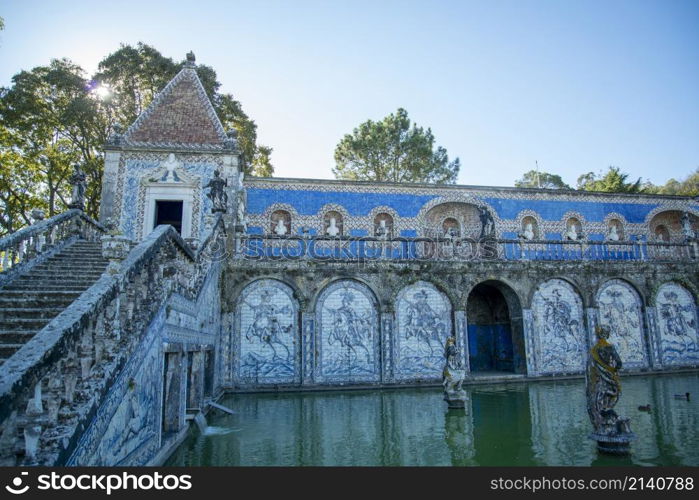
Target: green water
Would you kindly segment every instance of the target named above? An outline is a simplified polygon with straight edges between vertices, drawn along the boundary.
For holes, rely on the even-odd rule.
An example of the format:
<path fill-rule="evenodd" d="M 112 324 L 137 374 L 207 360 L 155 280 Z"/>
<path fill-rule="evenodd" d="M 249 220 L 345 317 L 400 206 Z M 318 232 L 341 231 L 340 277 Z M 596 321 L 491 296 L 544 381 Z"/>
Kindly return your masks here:
<path fill-rule="evenodd" d="M 627 377 L 623 380 L 623 394 L 616 408 L 619 414 L 631 417 L 631 426 L 637 437 L 629 457 L 598 456 L 595 444 L 586 437 L 591 429 L 585 407 L 584 384 L 582 380 L 483 385 L 469 387 L 471 404 L 467 414 L 447 410 L 439 389 L 413 389 L 272 394 L 230 395 L 220 402 L 236 411 L 236 415 L 224 415 L 218 411 L 209 417 L 210 429 L 202 436 L 195 427 L 166 465 L 301 466 L 307 465 L 350 466 L 436 465 L 699 465 L 699 373 L 686 375 Z M 674 394 L 692 393 L 691 402 L 675 399 Z M 651 404 L 651 413 L 639 411 L 638 406 Z"/>

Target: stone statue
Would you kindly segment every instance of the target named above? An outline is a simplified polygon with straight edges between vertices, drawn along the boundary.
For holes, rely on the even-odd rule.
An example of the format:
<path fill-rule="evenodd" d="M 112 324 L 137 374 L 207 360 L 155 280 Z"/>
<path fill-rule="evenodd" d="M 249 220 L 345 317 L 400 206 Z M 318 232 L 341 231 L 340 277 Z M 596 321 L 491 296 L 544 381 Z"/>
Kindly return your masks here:
<path fill-rule="evenodd" d="M 284 222 L 282 218 L 278 219 L 277 223 L 274 229 L 274 233 L 279 236 L 283 236 L 287 234 L 288 230 L 285 223 Z"/>
<path fill-rule="evenodd" d="M 605 326 L 597 326 L 595 330 L 598 342 L 591 348 L 586 377 L 587 409 L 594 430 L 590 437 L 598 442 L 598 449 L 603 452 L 618 454 L 628 453 L 630 442 L 635 436 L 630 430 L 629 419 L 621 417 L 613 410 L 621 394 L 621 385 L 618 373 L 622 366 L 622 362 L 616 349 L 608 340 L 611 330 Z"/>
<path fill-rule="evenodd" d="M 529 222 L 525 226 L 524 231 L 520 236 L 525 239 L 528 240 L 532 240 L 535 238 L 535 234 L 533 228 L 533 224 Z"/>
<path fill-rule="evenodd" d="M 449 408 L 456 408 L 458 409 L 465 408 L 465 403 L 467 396 L 466 392 L 461 388 L 466 375 L 466 371 L 464 366 L 460 349 L 456 346 L 456 337 L 450 336 L 446 341 L 444 354 L 446 362 L 443 371 L 444 400 L 447 401 Z"/>
<path fill-rule="evenodd" d="M 178 161 L 175 156 L 174 153 L 170 153 L 167 158 L 160 166 L 166 170 L 165 174 L 160 178 L 160 182 L 181 182 L 181 181 L 176 171 L 177 168 L 181 166 L 181 162 Z"/>
<path fill-rule="evenodd" d="M 607 236 L 607 240 L 610 241 L 619 241 L 619 236 L 618 232 L 617 227 L 614 223 L 610 227 L 609 233 Z"/>
<path fill-rule="evenodd" d="M 575 224 L 571 224 L 565 234 L 565 236 L 567 240 L 576 241 L 580 238 L 580 236 L 577 231 L 576 225 Z"/>
<path fill-rule="evenodd" d="M 487 207 L 483 206 L 478 206 L 479 216 L 481 223 L 481 229 L 480 238 L 490 238 L 494 237 L 495 233 L 495 227 L 494 220 L 490 212 Z"/>
<path fill-rule="evenodd" d="M 220 177 L 220 172 L 217 170 L 214 171 L 214 176 L 204 188 L 211 188 L 207 195 L 212 201 L 212 213 L 221 212 L 225 214 L 228 197 L 225 188 L 227 185 L 227 180 Z"/>
<path fill-rule="evenodd" d="M 379 222 L 379 224 L 376 228 L 375 232 L 377 237 L 381 239 L 387 239 L 389 235 L 388 228 L 386 225 L 386 220 L 382 218 Z"/>
<path fill-rule="evenodd" d="M 326 234 L 332 237 L 337 237 L 340 233 L 340 229 L 337 227 L 336 222 L 336 218 L 332 216 L 329 220 L 329 225 L 327 229 L 326 230 Z"/>
<path fill-rule="evenodd" d="M 79 165 L 75 163 L 74 168 L 74 172 L 69 179 L 70 183 L 72 186 L 72 192 L 71 203 L 67 206 L 70 208 L 84 210 L 85 196 L 87 184 L 86 181 L 86 174 L 81 169 Z"/>
<path fill-rule="evenodd" d="M 689 214 L 686 211 L 681 218 L 681 224 L 683 236 L 688 240 L 694 239 L 696 236 L 695 232 L 692 228 L 692 226 Z"/>

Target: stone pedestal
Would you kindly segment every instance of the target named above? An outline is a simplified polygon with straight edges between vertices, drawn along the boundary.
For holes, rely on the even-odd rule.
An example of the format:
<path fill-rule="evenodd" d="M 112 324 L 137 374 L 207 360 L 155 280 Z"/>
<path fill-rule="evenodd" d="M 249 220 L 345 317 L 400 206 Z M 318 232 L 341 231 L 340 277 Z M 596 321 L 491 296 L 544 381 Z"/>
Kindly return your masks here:
<path fill-rule="evenodd" d="M 446 401 L 449 409 L 460 410 L 466 411 L 466 404 L 468 401 L 468 394 L 464 391 L 457 391 L 453 392 L 445 392 L 444 397 L 444 401 Z"/>
<path fill-rule="evenodd" d="M 608 435 L 597 433 L 593 433 L 588 436 L 591 439 L 597 442 L 598 451 L 602 453 L 616 455 L 626 455 L 630 453 L 630 446 L 636 435 L 632 432 L 618 434 Z"/>
<path fill-rule="evenodd" d="M 131 249 L 131 240 L 122 235 L 113 235 L 109 234 L 101 237 L 102 248 L 102 256 L 107 259 L 109 259 L 109 264 L 106 272 L 110 274 L 117 274 L 119 271 L 120 265 L 129 253 Z"/>

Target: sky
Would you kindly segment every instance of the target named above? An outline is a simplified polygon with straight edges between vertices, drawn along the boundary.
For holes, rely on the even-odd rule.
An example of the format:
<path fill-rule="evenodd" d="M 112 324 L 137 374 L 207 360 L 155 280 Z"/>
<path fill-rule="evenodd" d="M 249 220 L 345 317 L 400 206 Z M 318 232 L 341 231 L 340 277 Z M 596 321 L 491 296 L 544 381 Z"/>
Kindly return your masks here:
<path fill-rule="evenodd" d="M 232 93 L 258 126 L 258 142 L 271 147 L 276 177 L 332 178 L 333 151 L 341 138 L 367 119 L 379 120 L 403 106 L 417 125 L 431 128 L 437 143 L 462 162 L 458 184 L 510 186 L 525 172 L 535 168 L 557 174 L 574 186 L 580 173 L 604 171 L 610 165 L 659 185 L 670 178 L 684 178 L 699 166 L 699 1 L 665 0 L 412 1 L 408 0 L 260 1 L 168 1 L 0 0 L 0 15 L 6 22 L 0 37 L 0 86 L 10 86 L 12 75 L 66 56 L 92 74 L 101 59 L 124 44 L 148 43 L 167 56 L 181 61 L 191 49 L 200 63 L 214 67 L 224 92 Z"/>

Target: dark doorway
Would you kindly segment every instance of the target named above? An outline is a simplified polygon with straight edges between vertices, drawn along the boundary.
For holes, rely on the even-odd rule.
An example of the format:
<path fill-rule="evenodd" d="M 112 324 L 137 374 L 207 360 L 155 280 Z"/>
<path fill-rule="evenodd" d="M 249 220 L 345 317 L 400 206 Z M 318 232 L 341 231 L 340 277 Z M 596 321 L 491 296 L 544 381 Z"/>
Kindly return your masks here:
<path fill-rule="evenodd" d="M 172 201 L 156 200 L 155 215 L 155 226 L 166 224 L 172 225 L 181 234 L 182 226 L 183 201 Z"/>
<path fill-rule="evenodd" d="M 521 312 L 518 298 L 510 288 L 500 282 L 485 282 L 476 286 L 469 295 L 467 310 L 469 358 L 471 372 L 495 372 L 526 373 L 526 364 Z"/>

